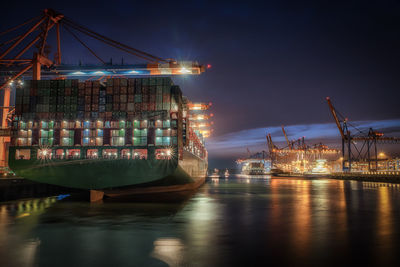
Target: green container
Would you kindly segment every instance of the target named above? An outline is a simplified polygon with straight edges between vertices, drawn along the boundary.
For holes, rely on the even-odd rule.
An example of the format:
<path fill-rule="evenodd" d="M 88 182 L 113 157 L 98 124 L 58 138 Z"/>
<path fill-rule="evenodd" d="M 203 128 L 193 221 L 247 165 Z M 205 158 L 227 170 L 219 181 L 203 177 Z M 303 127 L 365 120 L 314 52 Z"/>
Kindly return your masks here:
<path fill-rule="evenodd" d="M 65 87 L 72 87 L 72 80 L 65 80 Z"/>
<path fill-rule="evenodd" d="M 25 96 L 29 96 L 30 94 L 30 88 L 24 88 L 23 91 L 23 95 Z"/>
<path fill-rule="evenodd" d="M 113 104 L 109 103 L 107 104 L 106 105 L 106 111 L 108 112 L 112 111 L 113 107 Z"/>
<path fill-rule="evenodd" d="M 171 92 L 170 87 L 170 86 L 163 86 L 163 94 L 170 94 L 170 90 Z"/>
<path fill-rule="evenodd" d="M 57 87 L 60 88 L 64 88 L 65 86 L 65 81 L 63 80 L 58 80 L 57 83 Z"/>
<path fill-rule="evenodd" d="M 135 97 L 134 102 L 137 103 L 141 103 L 142 101 L 142 95 L 138 94 L 136 94 Z"/>
<path fill-rule="evenodd" d="M 29 95 L 27 96 L 23 96 L 23 104 L 29 104 L 30 103 L 30 99 Z"/>
<path fill-rule="evenodd" d="M 22 105 L 23 103 L 23 97 L 21 96 L 17 96 L 16 99 L 16 104 L 18 105 Z"/>

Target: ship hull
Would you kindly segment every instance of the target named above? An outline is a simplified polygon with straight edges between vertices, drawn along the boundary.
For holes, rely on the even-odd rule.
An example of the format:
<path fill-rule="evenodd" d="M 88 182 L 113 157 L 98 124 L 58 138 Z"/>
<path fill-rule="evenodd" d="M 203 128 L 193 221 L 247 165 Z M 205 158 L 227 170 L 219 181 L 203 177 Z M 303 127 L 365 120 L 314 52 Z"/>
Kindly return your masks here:
<path fill-rule="evenodd" d="M 134 194 L 139 194 L 169 192 L 173 192 L 197 189 L 205 180 L 207 168 L 207 161 L 185 151 L 182 160 L 174 159 L 157 160 L 135 159 L 91 159 L 69 160 L 51 160 L 45 161 L 31 160 L 10 162 L 10 166 L 17 175 L 36 182 L 50 184 L 72 188 L 101 191 L 107 196 L 113 197 Z"/>

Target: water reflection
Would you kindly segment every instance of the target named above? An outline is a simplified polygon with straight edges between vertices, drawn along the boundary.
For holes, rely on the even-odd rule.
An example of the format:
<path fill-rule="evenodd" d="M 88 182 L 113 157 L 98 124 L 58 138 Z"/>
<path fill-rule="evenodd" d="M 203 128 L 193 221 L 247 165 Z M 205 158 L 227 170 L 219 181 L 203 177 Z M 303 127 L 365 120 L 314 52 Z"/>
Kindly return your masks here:
<path fill-rule="evenodd" d="M 162 261 L 170 266 L 181 266 L 183 262 L 184 246 L 181 240 L 176 238 L 158 238 L 154 243 L 154 249 L 152 253 L 151 252 L 151 256 L 158 259 Z"/>
<path fill-rule="evenodd" d="M 0 266 L 186 266 L 264 266 L 273 264 L 280 265 L 386 265 L 399 263 L 400 239 L 400 188 L 396 185 L 380 183 L 368 183 L 322 179 L 277 178 L 263 177 L 230 177 L 209 180 L 192 198 L 177 203 L 135 202 L 106 201 L 101 204 L 93 204 L 65 199 L 61 201 L 51 198 L 11 202 L 0 205 Z"/>
<path fill-rule="evenodd" d="M 35 261 L 37 250 L 41 242 L 39 238 L 30 237 L 31 230 L 37 225 L 40 215 L 44 212 L 46 208 L 50 207 L 57 200 L 52 197 L 50 198 L 30 199 L 5 203 L 0 206 L 0 266 L 33 266 Z"/>

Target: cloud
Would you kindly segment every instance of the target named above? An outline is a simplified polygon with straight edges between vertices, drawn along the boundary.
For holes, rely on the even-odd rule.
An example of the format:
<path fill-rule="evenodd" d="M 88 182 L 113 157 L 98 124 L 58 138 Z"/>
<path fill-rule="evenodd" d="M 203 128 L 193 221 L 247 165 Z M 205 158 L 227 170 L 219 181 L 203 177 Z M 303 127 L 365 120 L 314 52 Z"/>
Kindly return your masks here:
<path fill-rule="evenodd" d="M 270 133 L 274 143 L 281 147 L 287 145 L 280 126 L 272 126 L 274 127 L 257 128 L 244 130 L 210 138 L 207 142 L 207 147 L 210 155 L 217 156 L 238 155 L 246 153 L 246 148 L 249 148 L 252 152 L 264 150 L 268 150 L 266 142 L 266 133 Z M 340 143 L 339 131 L 334 123 L 326 123 L 322 124 L 314 124 L 294 125 L 284 126 L 287 133 L 289 140 L 295 140 L 304 136 L 307 144 L 311 145 L 320 142 L 337 147 Z M 384 132 L 386 136 L 400 136 L 400 119 L 394 119 L 390 120 L 370 121 L 358 121 L 350 123 L 367 135 L 369 127 L 375 130 Z M 352 133 L 358 132 L 355 128 L 349 127 Z"/>

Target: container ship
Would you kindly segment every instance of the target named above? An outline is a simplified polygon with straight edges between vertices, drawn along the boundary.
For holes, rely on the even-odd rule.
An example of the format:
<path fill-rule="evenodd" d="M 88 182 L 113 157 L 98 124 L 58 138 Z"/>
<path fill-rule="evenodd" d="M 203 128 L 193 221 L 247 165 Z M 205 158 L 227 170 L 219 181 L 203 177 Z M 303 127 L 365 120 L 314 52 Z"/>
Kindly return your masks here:
<path fill-rule="evenodd" d="M 12 133 L 9 151 L 9 166 L 17 175 L 33 181 L 73 188 L 89 190 L 92 202 L 101 199 L 105 196 L 118 197 L 139 194 L 173 192 L 194 190 L 204 183 L 208 165 L 208 158 L 202 134 L 191 127 L 189 117 L 189 101 L 183 96 L 180 87 L 173 84 L 172 79 L 164 76 L 154 78 L 113 78 L 105 81 L 53 80 L 27 81 L 16 90 L 15 103 L 15 113 L 12 119 Z"/>
<path fill-rule="evenodd" d="M 236 161 L 236 162 L 241 170 L 241 174 L 246 175 L 259 175 L 270 174 L 271 170 L 271 160 L 265 158 L 265 153 L 264 151 L 262 152 L 256 153 L 252 155 L 251 156 L 249 152 L 247 158 L 241 158 Z"/>

